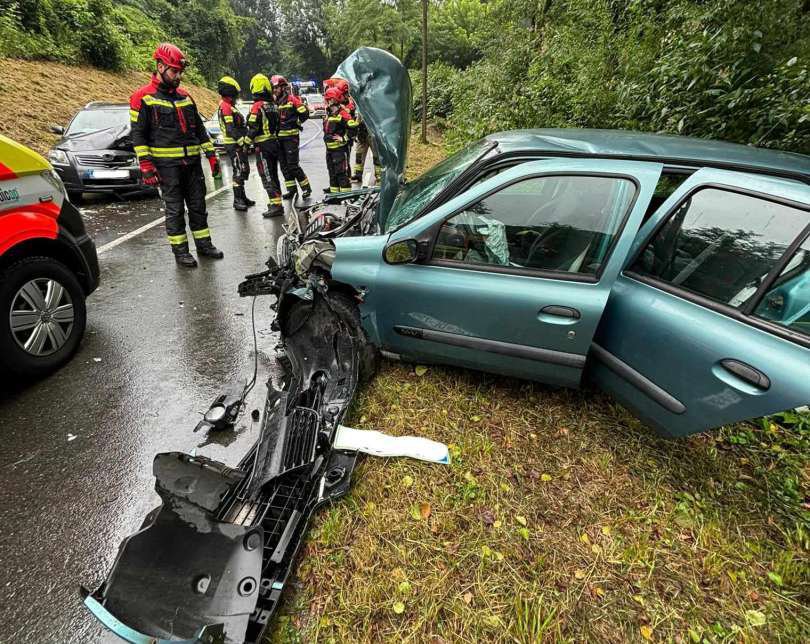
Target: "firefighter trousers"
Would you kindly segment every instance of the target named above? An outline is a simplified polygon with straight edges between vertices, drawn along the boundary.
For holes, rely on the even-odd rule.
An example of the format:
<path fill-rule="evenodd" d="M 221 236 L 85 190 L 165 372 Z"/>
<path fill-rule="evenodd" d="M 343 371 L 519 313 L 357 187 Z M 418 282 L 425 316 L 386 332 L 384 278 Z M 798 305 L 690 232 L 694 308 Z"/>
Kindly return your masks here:
<path fill-rule="evenodd" d="M 299 136 L 289 136 L 285 137 L 278 137 L 282 152 L 282 162 L 281 166 L 285 181 L 285 187 L 287 191 L 292 191 L 296 189 L 296 180 L 304 192 L 310 190 L 310 183 L 299 162 Z"/>
<path fill-rule="evenodd" d="M 271 206 L 281 206 L 282 202 L 281 188 L 278 176 L 278 169 L 281 164 L 283 169 L 281 152 L 281 148 L 278 140 L 270 140 L 257 144 L 256 148 L 257 158 L 257 170 L 268 196 L 268 204 Z"/>
<path fill-rule="evenodd" d="M 174 252 L 186 251 L 188 247 L 188 238 L 186 230 L 185 209 L 188 209 L 188 223 L 196 245 L 206 240 L 210 240 L 210 232 L 208 228 L 208 218 L 205 199 L 206 190 L 200 157 L 184 159 L 180 164 L 165 165 L 155 162 L 160 179 L 161 192 L 165 205 L 165 223 L 167 235 Z"/>
<path fill-rule="evenodd" d="M 244 146 L 233 144 L 226 144 L 225 151 L 231 163 L 232 169 L 232 181 L 234 186 L 240 187 L 244 185 L 249 176 L 250 170 L 247 150 Z"/>
<path fill-rule="evenodd" d="M 335 149 L 327 149 L 326 154 L 326 159 L 330 182 L 330 193 L 347 192 L 351 190 L 351 185 L 349 177 L 348 146 Z"/>
<path fill-rule="evenodd" d="M 354 157 L 353 176 L 359 176 L 361 181 L 368 153 L 371 152 L 374 168 L 375 177 L 378 183 L 381 175 L 381 167 L 378 162 L 377 157 L 370 144 L 370 136 L 367 131 L 358 135 L 354 150 Z"/>

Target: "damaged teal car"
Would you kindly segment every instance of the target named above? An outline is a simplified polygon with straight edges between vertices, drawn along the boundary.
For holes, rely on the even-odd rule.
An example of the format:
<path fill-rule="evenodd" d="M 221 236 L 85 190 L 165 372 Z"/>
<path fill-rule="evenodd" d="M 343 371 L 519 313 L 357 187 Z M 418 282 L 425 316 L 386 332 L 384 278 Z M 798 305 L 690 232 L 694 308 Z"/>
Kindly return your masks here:
<path fill-rule="evenodd" d="M 384 171 L 369 225 L 315 231 L 305 237 L 294 258 L 299 277 L 320 280 L 334 291 L 354 295 L 367 339 L 386 356 L 411 361 L 454 365 L 575 388 L 587 380 L 609 393 L 660 434 L 677 437 L 807 404 L 810 392 L 810 156 L 714 141 L 622 131 L 588 130 L 528 130 L 494 133 L 453 155 L 410 183 L 403 180 L 411 122 L 411 89 L 408 74 L 396 58 L 378 49 L 362 48 L 339 67 L 374 138 Z"/>

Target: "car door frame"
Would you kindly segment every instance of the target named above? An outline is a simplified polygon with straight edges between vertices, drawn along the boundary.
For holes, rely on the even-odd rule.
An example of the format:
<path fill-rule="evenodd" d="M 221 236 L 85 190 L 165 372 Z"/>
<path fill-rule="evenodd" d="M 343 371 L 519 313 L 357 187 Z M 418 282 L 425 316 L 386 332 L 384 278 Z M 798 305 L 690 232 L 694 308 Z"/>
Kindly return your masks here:
<path fill-rule="evenodd" d="M 633 282 L 662 292 L 667 297 L 676 298 L 707 312 L 766 334 L 760 338 L 765 342 L 785 342 L 801 351 L 810 348 L 810 337 L 753 315 L 754 310 L 800 246 L 810 237 L 810 220 L 794 238 L 743 307 L 736 308 L 665 281 L 629 270 L 685 201 L 700 190 L 717 189 L 780 204 L 806 212 L 810 219 L 810 202 L 801 200 L 802 193 L 806 199 L 808 187 L 804 184 L 776 177 L 710 168 L 702 168 L 691 175 L 672 193 L 642 227 L 615 284 L 607 309 L 621 310 L 617 298 L 632 297 Z M 687 400 L 645 368 L 629 359 L 627 340 L 618 353 L 612 346 L 605 347 L 606 330 L 600 327 L 594 341 L 587 369 L 597 384 L 616 397 L 635 414 L 651 425 L 661 434 L 676 437 L 726 424 L 781 411 L 786 408 L 772 409 L 765 402 L 767 398 L 762 396 L 761 413 L 719 422 L 708 421 L 696 424 L 686 432 L 675 417 L 686 414 L 697 400 Z M 652 419 L 643 397 L 635 407 L 627 385 L 658 405 L 662 412 Z M 796 400 L 794 407 L 810 401 L 810 383 L 806 400 Z M 683 380 L 699 379 L 699 374 L 684 374 Z M 780 399 L 796 397 L 796 387 Z M 626 338 L 633 337 L 632 328 L 628 328 Z M 618 342 L 611 337 L 610 344 Z M 752 367 L 743 361 L 743 367 Z"/>
<path fill-rule="evenodd" d="M 442 268 L 492 274 L 502 274 L 583 285 L 592 290 L 593 296 L 601 300 L 600 316 L 607 301 L 612 284 L 623 266 L 627 254 L 631 251 L 635 238 L 664 167 L 660 162 L 591 159 L 545 158 L 518 164 L 472 187 L 448 200 L 440 206 L 397 229 L 389 235 L 386 247 L 404 240 L 415 239 L 420 250 L 418 262 L 406 266 L 424 266 L 435 270 Z M 602 265 L 596 275 L 496 266 L 484 264 L 477 265 L 443 260 L 431 260 L 439 230 L 446 221 L 478 202 L 512 185 L 532 179 L 553 176 L 589 176 L 608 177 L 628 180 L 633 184 L 635 191 L 633 198 L 623 215 Z M 407 334 L 395 330 L 397 323 L 388 316 L 387 306 L 377 307 L 377 329 L 384 349 L 407 356 L 407 342 L 399 339 Z M 460 337 L 458 341 L 465 344 L 478 342 L 482 351 L 510 356 L 517 360 L 526 359 L 522 354 L 541 356 L 531 350 L 546 350 L 541 347 L 492 341 L 487 338 Z M 578 375 L 575 382 L 565 382 L 570 386 L 579 386 L 590 343 L 598 324 L 598 318 L 587 322 L 590 327 L 587 342 L 581 352 L 560 357 L 566 360 L 577 356 Z M 530 377 L 519 369 L 501 372 Z M 380 272 L 397 266 L 386 266 L 384 259 Z M 410 338 L 428 339 L 413 334 Z"/>

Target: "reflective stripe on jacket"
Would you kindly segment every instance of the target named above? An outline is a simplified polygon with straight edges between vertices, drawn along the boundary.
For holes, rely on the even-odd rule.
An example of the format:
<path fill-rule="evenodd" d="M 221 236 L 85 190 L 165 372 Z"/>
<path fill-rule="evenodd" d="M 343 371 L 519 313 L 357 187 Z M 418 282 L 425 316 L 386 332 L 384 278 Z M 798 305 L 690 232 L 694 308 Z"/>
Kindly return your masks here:
<path fill-rule="evenodd" d="M 347 110 L 341 109 L 338 113 L 333 115 L 329 114 L 324 118 L 323 123 L 324 139 L 327 149 L 333 150 L 342 148 L 348 145 L 350 141 L 354 136 L 358 123 L 350 114 Z"/>
<path fill-rule="evenodd" d="M 299 125 L 303 124 L 307 119 L 309 115 L 309 111 L 300 98 L 291 94 L 287 94 L 278 98 L 276 102 L 279 114 L 279 137 L 298 136 L 300 132 Z"/>
<path fill-rule="evenodd" d="M 270 140 L 274 140 L 278 138 L 277 122 L 277 113 L 274 112 L 275 108 L 273 104 L 262 100 L 256 100 L 251 106 L 247 120 L 248 136 L 254 143 L 261 143 Z"/>
<path fill-rule="evenodd" d="M 182 89 L 170 90 L 162 86 L 157 76 L 153 75 L 151 82 L 137 90 L 130 98 L 130 109 L 131 131 L 134 149 L 139 160 L 151 160 L 158 163 L 169 164 L 182 162 L 185 158 L 197 158 L 202 151 L 209 157 L 215 154 L 213 146 L 193 99 Z"/>
<path fill-rule="evenodd" d="M 227 98 L 223 98 L 219 105 L 217 114 L 224 145 L 237 144 L 241 145 L 245 144 L 247 134 L 247 130 L 245 118 L 239 110 L 235 108 L 232 102 Z"/>

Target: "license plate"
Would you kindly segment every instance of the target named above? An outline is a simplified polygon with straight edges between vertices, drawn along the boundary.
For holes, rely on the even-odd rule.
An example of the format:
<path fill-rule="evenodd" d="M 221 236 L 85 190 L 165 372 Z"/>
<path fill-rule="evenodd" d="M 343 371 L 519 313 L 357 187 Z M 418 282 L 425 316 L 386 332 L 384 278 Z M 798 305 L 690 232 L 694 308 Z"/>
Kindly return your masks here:
<path fill-rule="evenodd" d="M 128 170 L 116 170 L 94 169 L 85 171 L 85 178 L 102 179 L 124 179 L 129 178 L 130 175 Z"/>

